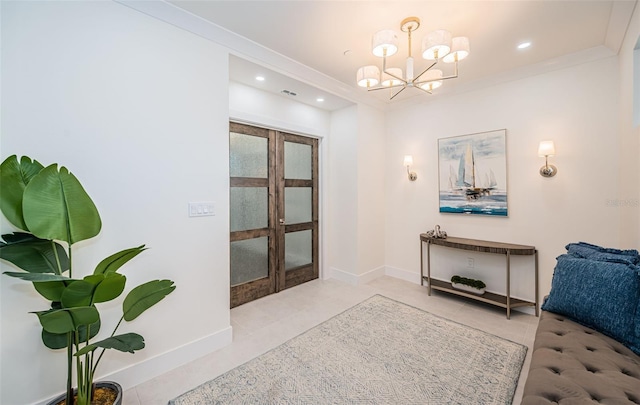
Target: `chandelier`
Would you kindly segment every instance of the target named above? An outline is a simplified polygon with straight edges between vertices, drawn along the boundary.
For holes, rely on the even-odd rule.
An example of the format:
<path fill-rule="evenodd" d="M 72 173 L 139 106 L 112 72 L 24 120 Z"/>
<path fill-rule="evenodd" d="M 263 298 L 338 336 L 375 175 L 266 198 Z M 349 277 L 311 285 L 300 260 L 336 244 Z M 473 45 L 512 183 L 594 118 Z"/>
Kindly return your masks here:
<path fill-rule="evenodd" d="M 408 34 L 408 56 L 406 60 L 406 68 L 404 76 L 401 68 L 391 67 L 387 68 L 387 58 L 397 53 L 398 49 L 398 37 L 395 31 L 387 29 L 376 32 L 372 38 L 372 51 L 375 56 L 382 58 L 382 73 L 376 65 L 363 66 L 357 70 L 357 84 L 371 91 L 387 89 L 396 89 L 397 91 L 392 90 L 390 101 L 407 88 L 415 88 L 431 94 L 433 90 L 441 86 L 444 80 L 458 77 L 458 62 L 469 55 L 469 41 L 467 37 L 452 37 L 450 32 L 445 30 L 436 30 L 425 36 L 422 42 L 422 58 L 433 62 L 418 75 L 414 75 L 414 60 L 411 54 L 411 46 L 412 32 L 418 29 L 420 25 L 420 19 L 416 17 L 408 17 L 401 22 L 400 29 Z M 454 64 L 453 75 L 443 76 L 443 71 L 439 69 L 432 69 L 441 61 Z"/>

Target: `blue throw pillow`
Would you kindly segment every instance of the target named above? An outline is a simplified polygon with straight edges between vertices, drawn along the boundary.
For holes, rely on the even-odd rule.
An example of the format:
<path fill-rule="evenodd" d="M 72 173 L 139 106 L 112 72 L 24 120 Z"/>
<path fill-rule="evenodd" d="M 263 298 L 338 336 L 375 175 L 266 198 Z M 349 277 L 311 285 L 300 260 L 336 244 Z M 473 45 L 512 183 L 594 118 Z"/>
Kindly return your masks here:
<path fill-rule="evenodd" d="M 584 242 L 580 242 L 578 243 L 571 243 L 565 246 L 569 255 L 583 258 L 602 261 L 625 263 L 636 265 L 640 264 L 640 255 L 638 251 L 634 249 L 624 250 L 603 247 Z"/>
<path fill-rule="evenodd" d="M 558 257 L 552 281 L 551 290 L 547 299 L 542 305 L 542 309 L 564 315 L 579 323 L 596 330 L 613 338 L 640 354 L 640 314 L 636 314 L 640 306 L 640 275 L 636 266 L 623 263 L 598 261 L 580 258 L 566 254 Z"/>

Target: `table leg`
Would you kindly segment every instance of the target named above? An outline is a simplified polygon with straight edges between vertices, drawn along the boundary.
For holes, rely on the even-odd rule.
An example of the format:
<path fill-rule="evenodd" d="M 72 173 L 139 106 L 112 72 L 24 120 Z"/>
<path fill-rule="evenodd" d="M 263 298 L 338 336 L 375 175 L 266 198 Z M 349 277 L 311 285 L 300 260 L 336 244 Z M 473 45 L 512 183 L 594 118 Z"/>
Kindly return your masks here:
<path fill-rule="evenodd" d="M 511 310 L 510 303 L 510 252 L 511 251 L 507 250 L 506 255 L 506 307 L 507 319 L 510 319 L 510 314 Z"/>

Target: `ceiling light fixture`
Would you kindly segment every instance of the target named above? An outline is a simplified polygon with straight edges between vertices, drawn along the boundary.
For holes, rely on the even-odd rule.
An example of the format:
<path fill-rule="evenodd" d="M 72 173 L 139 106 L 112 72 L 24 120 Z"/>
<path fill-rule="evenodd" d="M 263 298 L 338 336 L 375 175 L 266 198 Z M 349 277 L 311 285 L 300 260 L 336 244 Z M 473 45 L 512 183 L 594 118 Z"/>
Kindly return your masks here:
<path fill-rule="evenodd" d="M 520 43 L 517 47 L 519 49 L 525 49 L 531 46 L 531 42 L 522 42 L 524 43 Z"/>
<path fill-rule="evenodd" d="M 408 87 L 416 88 L 431 94 L 433 90 L 441 86 L 444 80 L 458 77 L 458 62 L 469 55 L 469 40 L 465 37 L 458 37 L 452 38 L 450 32 L 445 30 L 437 30 L 430 33 L 422 40 L 422 57 L 434 62 L 415 77 L 414 74 L 414 61 L 411 55 L 411 35 L 420 25 L 420 19 L 416 17 L 409 17 L 401 21 L 400 29 L 408 34 L 408 56 L 406 60 L 406 69 L 404 77 L 401 68 L 387 68 L 387 58 L 395 54 L 398 50 L 398 38 L 395 31 L 386 29 L 376 32 L 372 39 L 372 51 L 375 56 L 382 57 L 382 71 L 375 65 L 361 67 L 357 72 L 357 82 L 359 86 L 366 88 L 370 91 L 386 89 L 399 89 L 389 97 L 392 100 Z M 454 64 L 454 71 L 452 75 L 443 76 L 443 71 L 438 69 L 431 69 L 441 61 Z"/>
<path fill-rule="evenodd" d="M 256 75 L 255 80 L 260 81 L 264 81 L 265 79 L 265 77 L 261 76 L 257 76 Z"/>

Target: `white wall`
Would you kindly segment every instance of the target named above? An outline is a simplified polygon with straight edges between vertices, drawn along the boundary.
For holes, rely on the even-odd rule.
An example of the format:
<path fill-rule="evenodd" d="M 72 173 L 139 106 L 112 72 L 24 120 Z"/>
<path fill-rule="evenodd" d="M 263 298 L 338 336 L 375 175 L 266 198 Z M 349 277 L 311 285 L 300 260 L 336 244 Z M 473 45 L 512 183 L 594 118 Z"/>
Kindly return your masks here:
<path fill-rule="evenodd" d="M 329 255 L 329 265 L 333 276 L 337 278 L 346 273 L 357 274 L 358 263 L 357 256 L 358 246 L 357 242 L 358 194 L 357 186 L 358 182 L 358 106 L 354 106 L 333 112 L 331 126 L 331 137 L 327 164 L 329 168 L 329 192 L 332 196 L 329 202 L 329 214 L 331 218 L 328 231 Z"/>
<path fill-rule="evenodd" d="M 318 138 L 326 138 L 330 131 L 331 113 L 327 111 L 294 101 L 285 97 L 276 95 L 235 82 L 229 82 L 229 111 L 231 119 L 239 122 L 266 127 Z"/>
<path fill-rule="evenodd" d="M 619 112 L 620 128 L 620 158 L 625 164 L 620 173 L 619 181 L 620 189 L 625 191 L 620 193 L 621 203 L 618 208 L 621 223 L 620 236 L 622 246 L 630 248 L 638 248 L 640 244 L 640 161 L 638 157 L 640 153 L 640 125 L 634 121 L 634 110 L 637 118 L 640 114 L 640 50 L 638 50 L 640 41 L 640 5 L 636 4 L 635 10 L 619 53 L 620 79 L 619 87 L 620 91 L 620 108 Z M 638 93 L 634 95 L 634 87 Z"/>
<path fill-rule="evenodd" d="M 77 248 L 75 260 L 76 276 L 85 275 L 105 256 L 119 250 L 145 243 L 150 249 L 122 268 L 128 279 L 128 290 L 141 282 L 155 278 L 168 278 L 176 281 L 176 292 L 120 331 L 137 331 L 146 338 L 147 348 L 134 355 L 112 352 L 104 357 L 98 377 L 118 372 L 117 380 L 126 388 L 230 341 L 228 250 L 228 59 L 227 51 L 201 38 L 113 2 L 2 2 L 2 159 L 11 154 L 28 155 L 46 163 L 60 162 L 75 172 L 95 202 L 104 220 L 101 235 Z M 46 303 L 25 283 L 4 276 L 0 278 L 1 322 L 1 404 L 24 404 L 42 400 L 65 390 L 65 351 L 48 351 L 40 342 L 40 329 L 36 317 L 26 312 L 45 309 Z M 217 216 L 194 218 L 187 217 L 188 201 L 215 200 Z M 103 304 L 103 333 L 117 321 L 120 304 Z M 3 221 L 2 234 L 13 231 Z M 3 262 L 1 271 L 13 270 Z"/>
<path fill-rule="evenodd" d="M 352 284 L 363 283 L 384 274 L 384 214 L 385 210 L 384 187 L 384 163 L 385 159 L 384 140 L 384 114 L 374 108 L 362 104 L 333 112 L 332 120 L 330 149 L 328 162 L 330 175 L 330 185 L 329 266 L 333 277 Z"/>
<path fill-rule="evenodd" d="M 623 162 L 619 160 L 620 136 L 618 113 L 619 79 L 617 57 L 606 59 L 458 95 L 439 97 L 387 114 L 387 172 L 386 263 L 392 271 L 415 275 L 413 279 L 417 282 L 419 270 L 418 235 L 439 224 L 449 235 L 537 246 L 540 257 L 540 296 L 548 293 L 556 257 L 564 252 L 564 246 L 570 242 L 584 240 L 609 246 L 620 246 L 628 242 L 621 240 L 619 232 L 621 219 L 616 208 L 608 202 L 626 194 L 626 190 L 619 190 L 618 178 Z M 438 164 L 437 139 L 491 130 L 507 128 L 508 205 L 509 217 L 503 218 L 438 213 Z M 445 276 L 467 268 L 467 257 L 475 258 L 475 268 L 470 272 L 483 274 L 489 290 L 504 291 L 504 258 L 440 249 L 434 268 Z M 513 295 L 533 299 L 533 261 L 519 258 L 513 264 Z M 545 161 L 537 156 L 538 142 L 546 139 L 555 140 L 557 154 L 550 162 L 558 167 L 558 175 L 550 179 L 541 177 L 537 172 Z M 403 154 L 413 154 L 418 181 L 409 182 L 401 162 Z"/>

